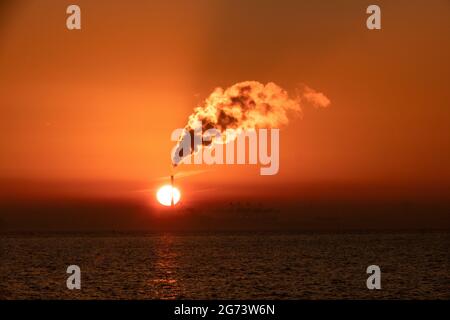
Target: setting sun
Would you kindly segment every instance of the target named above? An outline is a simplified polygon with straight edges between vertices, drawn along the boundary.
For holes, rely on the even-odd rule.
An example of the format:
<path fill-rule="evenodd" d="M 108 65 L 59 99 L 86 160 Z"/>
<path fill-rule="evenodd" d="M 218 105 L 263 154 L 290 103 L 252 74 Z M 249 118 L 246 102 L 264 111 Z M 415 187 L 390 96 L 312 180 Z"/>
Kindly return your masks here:
<path fill-rule="evenodd" d="M 177 188 L 173 187 L 170 185 L 166 185 L 158 189 L 157 194 L 157 198 L 158 202 L 165 206 L 171 206 L 173 202 L 173 204 L 177 204 L 180 199 L 180 192 Z"/>

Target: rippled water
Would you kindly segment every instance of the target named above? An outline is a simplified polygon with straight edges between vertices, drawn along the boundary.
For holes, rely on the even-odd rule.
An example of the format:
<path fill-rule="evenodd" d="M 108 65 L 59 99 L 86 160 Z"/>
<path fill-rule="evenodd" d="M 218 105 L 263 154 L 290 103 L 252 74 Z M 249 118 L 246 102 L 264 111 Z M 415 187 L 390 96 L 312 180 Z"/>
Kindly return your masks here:
<path fill-rule="evenodd" d="M 188 299 L 308 299 L 350 298 L 425 299 L 450 299 L 450 259 L 449 255 L 450 233 L 399 234 L 257 234 L 161 234 L 114 236 L 1 236 L 0 298 L 7 299 L 165 299 L 181 298 Z M 372 264 L 380 265 L 382 272 L 382 290 L 367 290 L 366 285 L 366 267 Z M 70 291 L 66 287 L 66 267 L 72 264 L 80 265 L 82 275 L 82 289 Z"/>

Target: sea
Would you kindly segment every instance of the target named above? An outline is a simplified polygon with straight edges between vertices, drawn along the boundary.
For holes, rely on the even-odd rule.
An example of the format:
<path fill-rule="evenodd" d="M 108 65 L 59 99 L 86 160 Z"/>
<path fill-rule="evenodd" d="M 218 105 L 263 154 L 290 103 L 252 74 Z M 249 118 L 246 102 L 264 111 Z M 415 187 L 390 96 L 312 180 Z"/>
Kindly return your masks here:
<path fill-rule="evenodd" d="M 405 232 L 305 233 L 272 233 L 268 232 L 238 233 L 140 233 L 26 234 L 4 234 L 0 236 L 0 299 L 352 299 L 450 299 L 450 233 L 440 232 L 428 232 L 412 233 Z M 367 268 L 372 265 L 379 266 L 381 289 L 367 289 L 367 279 L 372 275 L 367 273 Z M 68 289 L 66 280 L 72 275 L 66 271 L 71 264 L 80 268 L 80 289 Z"/>

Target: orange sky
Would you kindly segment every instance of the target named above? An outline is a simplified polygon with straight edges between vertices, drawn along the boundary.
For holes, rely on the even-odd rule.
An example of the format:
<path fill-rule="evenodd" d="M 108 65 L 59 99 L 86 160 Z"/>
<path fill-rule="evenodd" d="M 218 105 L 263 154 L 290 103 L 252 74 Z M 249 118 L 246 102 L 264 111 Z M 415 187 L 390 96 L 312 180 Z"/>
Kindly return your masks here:
<path fill-rule="evenodd" d="M 272 81 L 292 92 L 300 82 L 326 94 L 331 101 L 330 108 L 322 110 L 306 109 L 302 119 L 294 116 L 280 134 L 281 140 L 280 172 L 277 176 L 260 177 L 258 166 L 222 166 L 180 167 L 177 172 L 208 169 L 205 173 L 182 179 L 178 182 L 187 194 L 202 198 L 203 191 L 214 190 L 231 199 L 244 190 L 255 197 L 268 193 L 296 197 L 315 192 L 335 196 L 365 190 L 370 193 L 380 186 L 389 186 L 403 193 L 448 194 L 450 183 L 450 94 L 448 87 L 450 76 L 450 43 L 447 38 L 450 27 L 450 3 L 446 1 L 379 1 L 382 11 L 382 31 L 368 31 L 365 26 L 367 1 L 238 1 L 234 0 L 158 1 L 29 1 L 4 1 L 0 16 L 0 182 L 2 189 L 22 193 L 60 193 L 111 196 L 134 191 L 140 188 L 152 190 L 163 182 L 156 178 L 170 174 L 171 131 L 184 125 L 193 108 L 217 86 L 227 87 L 244 80 Z M 68 31 L 65 27 L 65 7 L 75 2 L 82 8 L 82 31 Z M 323 187 L 334 184 L 346 185 L 346 190 Z M 30 188 L 22 187 L 25 180 L 34 182 Z"/>

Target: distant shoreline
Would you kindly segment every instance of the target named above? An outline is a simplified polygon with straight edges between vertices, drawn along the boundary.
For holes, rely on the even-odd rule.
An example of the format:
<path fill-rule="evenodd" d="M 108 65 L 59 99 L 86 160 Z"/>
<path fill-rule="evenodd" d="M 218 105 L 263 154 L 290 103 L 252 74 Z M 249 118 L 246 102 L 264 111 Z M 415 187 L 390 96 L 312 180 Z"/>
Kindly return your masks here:
<path fill-rule="evenodd" d="M 35 236 L 44 237 L 55 237 L 62 236 L 66 237 L 83 236 L 103 237 L 107 236 L 122 237 L 134 237 L 149 236 L 165 234 L 171 234 L 181 236 L 185 235 L 188 236 L 193 235 L 197 236 L 224 235 L 274 235 L 278 234 L 283 235 L 299 235 L 303 234 L 308 235 L 314 234 L 325 235 L 336 235 L 381 234 L 444 234 L 450 233 L 450 228 L 443 228 L 441 229 L 408 229 L 352 230 L 351 229 L 345 230 L 193 230 L 189 231 L 183 230 L 160 230 L 162 231 L 146 230 L 114 231 L 114 230 L 81 231 L 72 230 L 68 231 L 42 230 L 20 230 L 0 231 L 0 237 L 31 237 Z"/>

